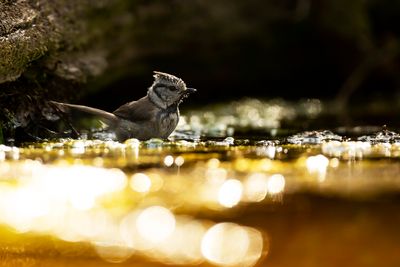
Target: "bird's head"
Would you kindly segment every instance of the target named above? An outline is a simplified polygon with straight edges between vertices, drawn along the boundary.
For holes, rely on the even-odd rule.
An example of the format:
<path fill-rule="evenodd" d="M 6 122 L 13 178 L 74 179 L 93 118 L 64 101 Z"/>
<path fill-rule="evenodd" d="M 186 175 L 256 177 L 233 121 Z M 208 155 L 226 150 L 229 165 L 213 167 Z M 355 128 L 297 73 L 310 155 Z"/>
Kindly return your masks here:
<path fill-rule="evenodd" d="M 149 89 L 148 93 L 150 97 L 155 103 L 161 107 L 165 108 L 170 107 L 174 105 L 178 105 L 182 100 L 192 93 L 197 90 L 192 88 L 187 88 L 183 80 L 175 76 L 165 73 L 155 71 L 154 76 L 155 80 Z"/>

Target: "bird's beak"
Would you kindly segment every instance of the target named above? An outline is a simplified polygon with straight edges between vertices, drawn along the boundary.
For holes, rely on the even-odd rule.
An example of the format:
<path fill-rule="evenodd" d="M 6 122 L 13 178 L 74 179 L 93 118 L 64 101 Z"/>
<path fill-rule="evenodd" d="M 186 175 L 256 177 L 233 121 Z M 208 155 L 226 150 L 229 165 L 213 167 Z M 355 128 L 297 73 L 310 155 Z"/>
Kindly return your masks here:
<path fill-rule="evenodd" d="M 193 88 L 186 88 L 185 92 L 184 90 L 182 94 L 181 93 L 180 101 L 181 101 L 185 98 L 189 97 L 190 94 L 196 92 L 197 90 Z"/>
<path fill-rule="evenodd" d="M 187 94 L 195 93 L 197 90 L 198 89 L 192 88 L 187 88 L 186 90 Z"/>

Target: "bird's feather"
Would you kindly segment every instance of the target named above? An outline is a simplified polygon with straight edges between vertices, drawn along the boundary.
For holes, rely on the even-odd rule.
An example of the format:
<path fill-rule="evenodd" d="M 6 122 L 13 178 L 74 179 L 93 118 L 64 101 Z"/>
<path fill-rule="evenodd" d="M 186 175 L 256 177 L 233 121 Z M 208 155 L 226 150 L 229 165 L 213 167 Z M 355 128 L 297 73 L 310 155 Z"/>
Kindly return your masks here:
<path fill-rule="evenodd" d="M 108 125 L 112 125 L 114 123 L 118 122 L 118 117 L 115 115 L 109 112 L 103 110 L 90 107 L 81 105 L 77 105 L 73 104 L 63 103 L 53 101 L 49 101 L 62 111 L 67 112 L 71 109 L 76 110 L 93 115 L 94 115 L 104 122 L 104 123 Z"/>
<path fill-rule="evenodd" d="M 158 108 L 149 100 L 147 96 L 135 101 L 133 101 L 125 104 L 121 106 L 113 112 L 113 114 L 119 117 L 133 122 L 148 121 L 152 120 L 155 118 L 155 114 L 158 112 Z"/>

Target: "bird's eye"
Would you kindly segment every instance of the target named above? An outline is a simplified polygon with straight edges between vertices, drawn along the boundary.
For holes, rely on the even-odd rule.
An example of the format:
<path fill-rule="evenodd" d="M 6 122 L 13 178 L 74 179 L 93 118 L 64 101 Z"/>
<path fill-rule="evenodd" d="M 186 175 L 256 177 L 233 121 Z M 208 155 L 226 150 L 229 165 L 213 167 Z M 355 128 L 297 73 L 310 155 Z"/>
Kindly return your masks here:
<path fill-rule="evenodd" d="M 170 86 L 167 88 L 171 91 L 177 91 L 177 88 L 174 86 Z"/>

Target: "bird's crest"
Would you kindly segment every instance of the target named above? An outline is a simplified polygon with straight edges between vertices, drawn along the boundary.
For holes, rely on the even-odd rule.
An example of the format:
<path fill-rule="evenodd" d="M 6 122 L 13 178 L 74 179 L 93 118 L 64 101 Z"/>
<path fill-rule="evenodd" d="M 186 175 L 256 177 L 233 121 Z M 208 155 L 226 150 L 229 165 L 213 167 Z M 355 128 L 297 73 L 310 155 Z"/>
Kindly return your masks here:
<path fill-rule="evenodd" d="M 182 91 L 186 89 L 186 85 L 183 80 L 173 75 L 161 72 L 155 71 L 153 77 L 155 78 L 155 82 L 157 83 L 161 83 L 169 85 L 176 85 L 180 87 Z"/>

